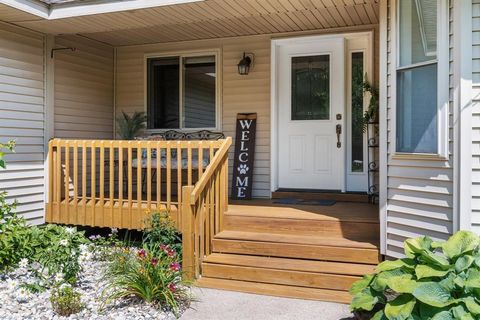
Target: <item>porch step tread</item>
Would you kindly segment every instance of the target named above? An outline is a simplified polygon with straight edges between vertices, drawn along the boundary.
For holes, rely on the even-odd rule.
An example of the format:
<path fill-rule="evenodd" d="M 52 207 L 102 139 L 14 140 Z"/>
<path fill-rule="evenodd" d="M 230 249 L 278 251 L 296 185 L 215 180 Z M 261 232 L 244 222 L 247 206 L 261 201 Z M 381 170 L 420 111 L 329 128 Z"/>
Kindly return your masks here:
<path fill-rule="evenodd" d="M 245 215 L 230 215 L 228 214 L 224 216 L 223 226 L 225 230 L 234 231 L 269 233 L 307 236 L 312 237 L 325 237 L 344 238 L 361 242 L 365 240 L 379 239 L 379 224 L 370 222 L 360 222 L 329 220 L 288 219 L 262 216 L 261 217 Z"/>
<path fill-rule="evenodd" d="M 298 244 L 312 246 L 322 246 L 337 247 L 354 248 L 378 250 L 379 245 L 377 240 L 373 239 L 371 240 L 359 241 L 338 237 L 313 236 L 309 235 L 280 234 L 267 232 L 257 232 L 239 231 L 225 230 L 215 235 L 215 239 L 241 240 L 244 241 L 254 241 L 269 242 L 281 244 Z"/>
<path fill-rule="evenodd" d="M 304 205 L 288 205 L 275 203 L 275 200 L 263 199 L 257 199 L 250 201 L 231 201 L 226 215 L 235 216 L 244 216 L 270 218 L 301 220 L 339 221 L 344 222 L 373 223 L 379 224 L 379 213 L 378 206 L 366 203 L 358 203 L 338 202 L 332 206 Z"/>
<path fill-rule="evenodd" d="M 380 260 L 379 251 L 375 249 L 334 246 L 330 245 L 321 245 L 301 244 L 289 243 L 258 241 L 231 239 L 214 238 L 212 242 L 212 252 L 217 253 L 239 254 L 248 255 L 270 257 L 291 258 L 311 260 L 373 264 L 377 264 Z"/>
<path fill-rule="evenodd" d="M 228 265 L 272 269 L 296 271 L 329 274 L 356 276 L 362 276 L 374 272 L 375 266 L 366 264 L 348 263 L 310 260 L 255 256 L 245 255 L 227 254 L 213 253 L 205 258 L 204 263 L 213 264 Z"/>
<path fill-rule="evenodd" d="M 367 203 L 369 199 L 368 195 L 363 193 L 352 193 L 330 192 L 315 192 L 301 191 L 297 191 L 279 190 L 281 191 L 272 192 L 272 199 L 280 199 L 291 198 L 307 200 L 333 200 L 347 202 L 362 202 Z"/>
<path fill-rule="evenodd" d="M 196 285 L 200 287 L 226 290 L 265 295 L 284 297 L 303 299 L 344 303 L 350 303 L 351 297 L 348 292 L 344 291 L 322 289 L 274 284 L 258 283 L 254 282 L 202 277 L 196 281 Z"/>
<path fill-rule="evenodd" d="M 240 266 L 216 264 L 204 263 L 202 266 L 202 275 L 206 277 L 212 277 L 232 280 L 251 281 L 262 283 L 276 284 L 324 289 L 329 289 L 347 291 L 355 281 L 360 280 L 359 276 L 342 275 L 286 270 L 262 268 L 247 266 Z"/>

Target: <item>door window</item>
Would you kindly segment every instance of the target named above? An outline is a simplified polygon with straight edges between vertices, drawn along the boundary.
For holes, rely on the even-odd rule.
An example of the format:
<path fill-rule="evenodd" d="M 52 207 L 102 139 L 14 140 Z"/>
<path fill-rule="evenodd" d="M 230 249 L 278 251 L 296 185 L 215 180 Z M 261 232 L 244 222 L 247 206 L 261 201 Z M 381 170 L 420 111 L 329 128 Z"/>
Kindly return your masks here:
<path fill-rule="evenodd" d="M 317 55 L 313 56 L 292 57 L 291 65 L 292 83 L 292 104 L 291 120 L 330 120 L 330 55 Z"/>

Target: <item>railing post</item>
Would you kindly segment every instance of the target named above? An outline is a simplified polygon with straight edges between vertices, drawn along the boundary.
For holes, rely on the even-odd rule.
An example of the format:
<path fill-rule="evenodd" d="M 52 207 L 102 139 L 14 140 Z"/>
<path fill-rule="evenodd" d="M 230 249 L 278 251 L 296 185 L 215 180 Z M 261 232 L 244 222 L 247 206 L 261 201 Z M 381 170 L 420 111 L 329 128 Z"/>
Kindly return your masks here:
<path fill-rule="evenodd" d="M 195 266 L 194 237 L 194 214 L 190 200 L 193 189 L 194 191 L 194 186 L 183 186 L 182 189 L 182 202 L 181 207 L 182 223 L 181 227 L 182 237 L 183 264 L 184 276 L 187 280 L 194 280 L 195 276 Z"/>
<path fill-rule="evenodd" d="M 49 141 L 48 152 L 48 198 L 46 212 L 46 222 L 50 222 L 52 220 L 52 216 L 54 208 L 53 204 L 55 191 L 54 188 L 54 159 L 56 159 L 56 146 L 55 149 L 53 145 L 55 141 L 53 139 Z"/>

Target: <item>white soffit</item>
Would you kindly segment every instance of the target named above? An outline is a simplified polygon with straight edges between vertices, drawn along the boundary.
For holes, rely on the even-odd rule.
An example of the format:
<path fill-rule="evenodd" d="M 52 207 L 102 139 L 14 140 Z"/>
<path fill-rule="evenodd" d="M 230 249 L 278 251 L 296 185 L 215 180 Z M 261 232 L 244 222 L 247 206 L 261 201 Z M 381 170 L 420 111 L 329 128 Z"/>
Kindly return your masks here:
<path fill-rule="evenodd" d="M 52 20 L 75 17 L 90 15 L 125 11 L 173 5 L 197 2 L 201 2 L 205 0 L 109 0 L 87 1 L 76 0 L 70 1 L 26 0 L 0 0 L 0 4 L 4 4 L 12 7 L 48 20 Z"/>

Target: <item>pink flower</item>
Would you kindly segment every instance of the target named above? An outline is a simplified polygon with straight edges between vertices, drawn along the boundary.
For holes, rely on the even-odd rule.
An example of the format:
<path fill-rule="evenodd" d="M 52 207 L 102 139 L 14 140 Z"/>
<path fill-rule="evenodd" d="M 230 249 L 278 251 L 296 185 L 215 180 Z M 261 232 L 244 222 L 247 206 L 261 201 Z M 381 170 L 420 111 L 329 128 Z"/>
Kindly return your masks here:
<path fill-rule="evenodd" d="M 172 257 L 175 256 L 175 252 L 176 254 L 175 250 L 169 247 L 168 246 L 165 250 L 166 253 L 168 257 Z"/>
<path fill-rule="evenodd" d="M 174 293 L 175 291 L 176 293 L 177 288 L 175 284 L 173 282 L 169 284 L 168 287 L 169 290 Z"/>
<path fill-rule="evenodd" d="M 161 244 L 159 248 L 161 249 L 159 250 L 164 250 L 168 247 L 164 244 Z"/>
<path fill-rule="evenodd" d="M 169 267 L 171 271 L 180 271 L 181 269 L 181 265 L 179 263 L 175 262 L 173 263 L 171 263 Z"/>
<path fill-rule="evenodd" d="M 156 258 L 152 258 L 151 260 L 151 264 L 155 267 L 158 263 L 158 259 Z"/>
<path fill-rule="evenodd" d="M 141 258 L 145 258 L 146 256 L 146 251 L 143 249 L 142 249 L 138 251 L 138 256 Z"/>

